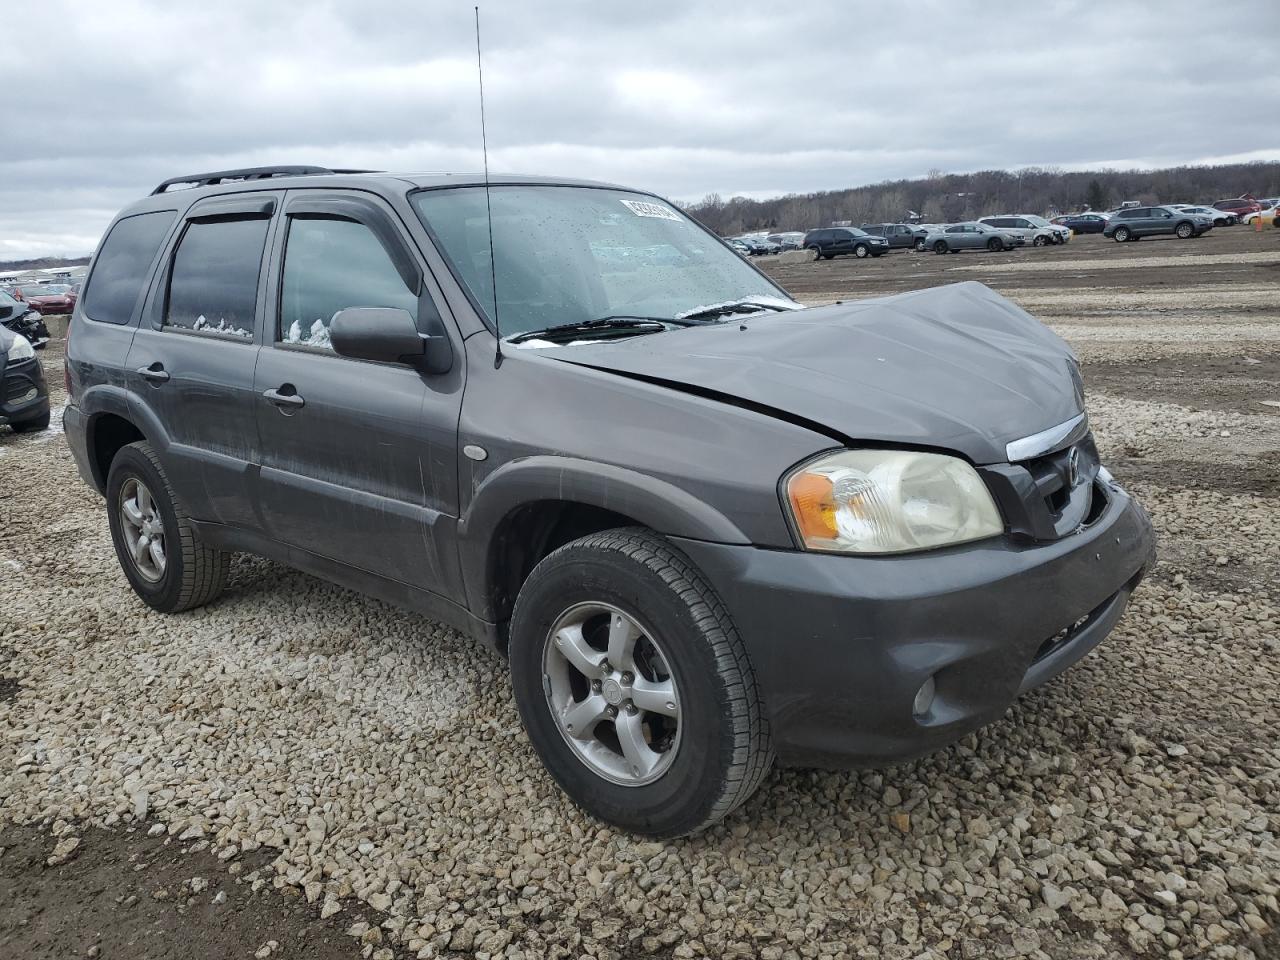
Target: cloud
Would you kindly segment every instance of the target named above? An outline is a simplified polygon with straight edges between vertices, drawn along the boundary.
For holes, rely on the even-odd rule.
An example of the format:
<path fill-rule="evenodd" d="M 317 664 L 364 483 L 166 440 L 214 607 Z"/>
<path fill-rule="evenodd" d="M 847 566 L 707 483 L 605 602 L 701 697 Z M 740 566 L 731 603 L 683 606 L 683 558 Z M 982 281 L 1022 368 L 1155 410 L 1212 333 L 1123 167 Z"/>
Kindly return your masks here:
<path fill-rule="evenodd" d="M 659 0 L 641 5 L 507 0 L 481 4 L 491 168 L 590 177 L 641 186 L 686 201 L 710 192 L 756 196 L 842 187 L 942 170 L 1049 165 L 1078 168 L 1100 163 L 1153 166 L 1238 156 L 1280 160 L 1280 130 L 1262 108 L 1280 101 L 1280 68 L 1268 50 L 1253 54 L 1244 39 L 1280 36 L 1280 7 L 1272 0 L 1169 0 L 1158 5 L 914 0 L 909 4 L 768 4 Z M 8 137 L 0 154 L 0 257 L 88 253 L 115 211 L 171 175 L 261 163 L 305 163 L 410 170 L 466 170 L 480 167 L 472 5 L 458 2 L 263 4 L 256 0 L 80 2 L 49 0 L 39 8 L 44 43 L 20 42 L 6 69 Z"/>

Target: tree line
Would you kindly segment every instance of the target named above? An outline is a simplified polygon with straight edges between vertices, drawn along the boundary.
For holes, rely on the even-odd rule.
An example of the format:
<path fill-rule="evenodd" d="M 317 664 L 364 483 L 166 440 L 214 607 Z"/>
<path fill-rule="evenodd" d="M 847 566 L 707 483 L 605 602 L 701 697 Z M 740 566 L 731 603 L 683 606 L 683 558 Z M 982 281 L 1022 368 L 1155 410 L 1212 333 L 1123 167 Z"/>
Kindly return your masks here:
<path fill-rule="evenodd" d="M 1066 171 L 1056 167 L 1031 167 L 1019 170 L 988 170 L 956 175 L 933 169 L 925 178 L 896 180 L 842 190 L 788 195 L 762 200 L 711 194 L 684 209 L 721 236 L 756 230 L 806 230 L 839 222 L 898 222 L 917 214 L 925 222 L 955 222 L 1008 212 L 1037 213 L 1049 216 L 1086 209 L 1107 210 L 1128 199 L 1144 204 L 1212 202 L 1249 193 L 1259 198 L 1280 196 L 1280 162 L 1258 162 L 1210 166 L 1184 166 L 1153 170 L 1126 170 Z"/>

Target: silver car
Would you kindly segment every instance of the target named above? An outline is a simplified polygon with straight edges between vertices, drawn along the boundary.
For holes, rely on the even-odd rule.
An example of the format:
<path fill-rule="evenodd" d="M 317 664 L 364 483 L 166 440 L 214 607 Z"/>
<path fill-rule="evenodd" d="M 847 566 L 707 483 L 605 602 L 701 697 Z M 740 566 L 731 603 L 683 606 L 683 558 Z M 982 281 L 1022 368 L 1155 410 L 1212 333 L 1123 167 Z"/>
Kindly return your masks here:
<path fill-rule="evenodd" d="M 938 254 L 949 253 L 958 253 L 962 250 L 978 250 L 985 249 L 991 251 L 1011 250 L 1026 243 L 1025 238 L 1009 231 L 996 228 L 981 222 L 966 222 L 942 227 L 926 236 L 926 247 Z"/>
<path fill-rule="evenodd" d="M 1038 224 L 1027 215 L 1003 215 L 983 218 L 980 222 L 1023 238 L 1024 242 L 1038 247 L 1062 242 L 1056 229 L 1046 221 Z"/>

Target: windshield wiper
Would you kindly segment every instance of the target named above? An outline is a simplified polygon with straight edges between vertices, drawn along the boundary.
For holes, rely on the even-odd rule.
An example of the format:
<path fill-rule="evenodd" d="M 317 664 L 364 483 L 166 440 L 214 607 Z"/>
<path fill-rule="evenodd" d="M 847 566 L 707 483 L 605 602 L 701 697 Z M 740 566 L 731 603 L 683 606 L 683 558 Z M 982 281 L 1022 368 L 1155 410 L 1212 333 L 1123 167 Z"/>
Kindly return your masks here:
<path fill-rule="evenodd" d="M 553 340 L 579 333 L 590 335 L 599 331 L 617 330 L 638 333 L 653 333 L 665 331 L 672 325 L 684 326 L 689 325 L 680 320 L 651 317 L 611 316 L 593 320 L 552 326 L 538 330 L 525 332 L 506 338 L 511 343 L 519 343 L 534 339 L 542 339 Z"/>
<path fill-rule="evenodd" d="M 778 302 L 758 301 L 750 297 L 702 307 L 680 314 L 677 319 L 684 321 L 693 321 L 706 320 L 728 315 L 757 313 L 767 311 L 785 312 L 796 308 Z"/>

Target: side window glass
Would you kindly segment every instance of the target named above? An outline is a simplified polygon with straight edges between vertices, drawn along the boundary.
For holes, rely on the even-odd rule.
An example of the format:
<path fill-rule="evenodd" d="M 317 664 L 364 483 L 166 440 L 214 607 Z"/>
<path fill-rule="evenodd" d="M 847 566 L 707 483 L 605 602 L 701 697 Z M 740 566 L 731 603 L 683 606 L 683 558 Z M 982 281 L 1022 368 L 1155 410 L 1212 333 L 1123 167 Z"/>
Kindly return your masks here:
<path fill-rule="evenodd" d="M 173 211 L 161 211 L 123 218 L 114 225 L 99 251 L 85 295 L 84 312 L 90 319 L 115 324 L 128 324 L 160 246 L 177 214 Z"/>
<path fill-rule="evenodd" d="M 194 221 L 189 223 L 176 251 L 172 266 L 164 325 L 195 332 L 224 334 L 247 339 L 254 337 L 256 302 L 261 262 L 269 220 L 265 218 Z"/>
<path fill-rule="evenodd" d="M 279 339 L 283 342 L 330 349 L 329 326 L 335 314 L 349 307 L 388 307 L 404 309 L 417 319 L 417 296 L 408 289 L 382 244 L 367 226 L 350 220 L 318 217 L 293 217 L 290 221 L 286 246 L 280 305 Z"/>

